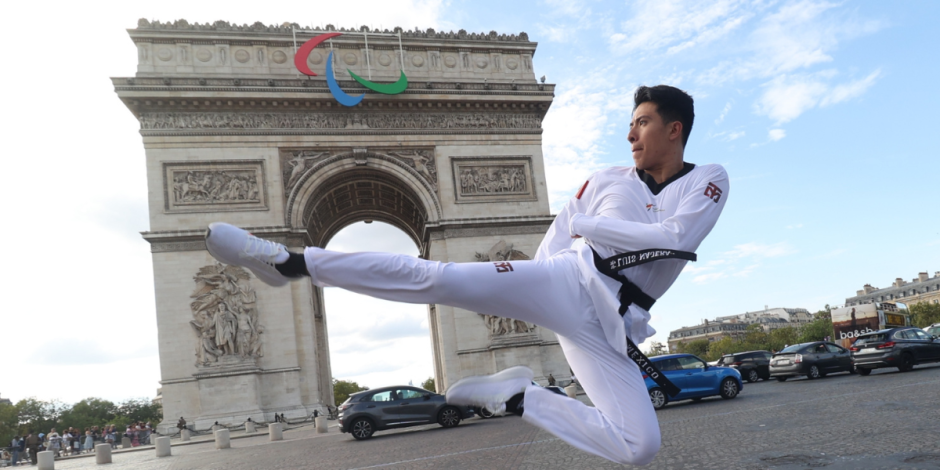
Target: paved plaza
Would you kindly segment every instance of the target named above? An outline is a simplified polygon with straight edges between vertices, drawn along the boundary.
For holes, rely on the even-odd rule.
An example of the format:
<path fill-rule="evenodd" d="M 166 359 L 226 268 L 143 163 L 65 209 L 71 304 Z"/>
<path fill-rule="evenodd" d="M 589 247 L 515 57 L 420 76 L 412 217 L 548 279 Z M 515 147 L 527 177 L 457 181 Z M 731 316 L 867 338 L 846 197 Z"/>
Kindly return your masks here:
<path fill-rule="evenodd" d="M 699 403 L 683 402 L 671 405 L 658 412 L 664 445 L 650 469 L 874 469 L 940 469 L 940 366 L 920 366 L 912 372 L 900 373 L 893 369 L 876 370 L 870 377 L 841 374 L 813 381 L 803 379 L 746 384 L 737 400 L 706 399 Z M 371 440 L 360 442 L 332 427 L 328 434 L 317 434 L 312 426 L 296 428 L 285 433 L 285 441 L 269 442 L 266 435 L 232 440 L 232 450 L 216 450 L 211 442 L 173 447 L 173 457 L 156 459 L 153 450 L 115 454 L 112 468 L 157 469 L 282 469 L 305 468 L 344 469 L 386 468 L 391 469 L 589 469 L 622 467 L 570 447 L 553 436 L 512 416 L 487 420 L 473 418 L 450 430 L 434 425 L 378 433 Z M 97 468 L 93 458 L 59 460 L 56 469 Z"/>

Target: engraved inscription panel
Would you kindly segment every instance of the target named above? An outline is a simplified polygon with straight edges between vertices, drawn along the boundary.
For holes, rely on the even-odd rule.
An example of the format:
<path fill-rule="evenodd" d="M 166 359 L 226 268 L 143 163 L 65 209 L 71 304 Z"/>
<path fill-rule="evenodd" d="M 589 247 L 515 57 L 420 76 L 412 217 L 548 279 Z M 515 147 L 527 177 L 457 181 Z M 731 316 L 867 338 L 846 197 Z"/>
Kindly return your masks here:
<path fill-rule="evenodd" d="M 267 206 L 263 160 L 241 160 L 239 161 L 223 161 L 192 163 L 188 162 L 164 162 L 164 189 L 165 211 L 170 212 L 207 212 L 230 211 L 268 210 Z"/>
<path fill-rule="evenodd" d="M 514 156 L 495 158 L 452 158 L 455 183 L 456 203 L 505 201 L 529 201 L 537 199 L 533 184 L 533 177 L 530 156 Z"/>

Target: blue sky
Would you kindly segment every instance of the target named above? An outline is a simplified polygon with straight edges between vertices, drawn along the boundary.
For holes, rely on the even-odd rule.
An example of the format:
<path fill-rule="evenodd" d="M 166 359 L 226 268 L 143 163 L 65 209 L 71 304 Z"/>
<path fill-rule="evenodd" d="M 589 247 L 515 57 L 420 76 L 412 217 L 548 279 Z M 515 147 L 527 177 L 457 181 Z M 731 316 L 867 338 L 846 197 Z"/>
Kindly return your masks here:
<path fill-rule="evenodd" d="M 555 100 L 544 123 L 543 143 L 552 207 L 556 211 L 596 168 L 631 164 L 626 135 L 636 85 L 668 83 L 689 91 L 696 100 L 696 121 L 687 150 L 687 162 L 724 164 L 732 179 L 729 200 L 719 224 L 699 250 L 699 257 L 653 309 L 653 324 L 662 340 L 673 329 L 709 318 L 770 307 L 801 307 L 813 310 L 843 302 L 866 282 L 884 288 L 898 276 L 910 280 L 920 271 L 940 272 L 940 223 L 935 216 L 939 164 L 932 139 L 940 92 L 936 91 L 939 2 L 801 2 L 671 1 L 641 2 L 362 1 L 354 10 L 342 2 L 316 3 L 287 0 L 260 10 L 256 4 L 166 0 L 150 5 L 121 2 L 18 3 L 7 8 L 12 18 L 21 18 L 0 32 L 6 44 L 23 43 L 5 56 L 16 72 L 0 76 L 7 95 L 3 120 L 7 180 L 0 190 L 7 205 L 0 223 L 8 251 L 0 357 L 28 365 L 32 378 L 0 382 L 1 396 L 55 398 L 72 402 L 92 395 L 113 399 L 153 395 L 159 378 L 150 250 L 138 233 L 148 229 L 145 169 L 137 122 L 116 98 L 107 77 L 133 75 L 136 53 L 124 30 L 136 26 L 137 19 L 282 23 L 394 26 L 509 33 L 524 31 L 539 44 L 534 61 L 536 74 L 557 85 Z M 425 308 L 373 303 L 328 291 L 330 312 L 347 312 L 348 318 L 329 315 L 334 375 L 374 386 L 421 380 L 432 374 Z M 378 224 L 353 226 L 335 238 L 332 247 L 345 250 L 373 249 L 378 238 L 389 251 L 416 252 L 405 236 Z M 406 351 L 411 363 L 379 364 L 373 359 L 388 350 Z M 343 327 L 355 320 L 369 326 L 368 332 Z M 355 344 L 370 344 L 369 351 L 356 350 Z"/>

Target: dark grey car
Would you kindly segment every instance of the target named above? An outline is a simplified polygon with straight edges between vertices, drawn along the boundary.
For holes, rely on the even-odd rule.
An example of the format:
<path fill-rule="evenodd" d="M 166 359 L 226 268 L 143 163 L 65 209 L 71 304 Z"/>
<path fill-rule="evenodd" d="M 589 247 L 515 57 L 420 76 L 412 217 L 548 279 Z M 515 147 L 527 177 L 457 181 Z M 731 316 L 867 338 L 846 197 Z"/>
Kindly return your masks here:
<path fill-rule="evenodd" d="M 462 419 L 471 418 L 474 414 L 470 407 L 450 405 L 446 403 L 445 396 L 412 386 L 391 386 L 352 394 L 339 408 L 339 417 L 340 431 L 344 433 L 349 432 L 358 440 L 369 439 L 375 431 L 435 423 L 447 428 L 457 426 Z"/>
<path fill-rule="evenodd" d="M 851 347 L 853 364 L 861 375 L 869 375 L 873 369 L 885 367 L 896 367 L 903 372 L 911 370 L 917 364 L 940 361 L 940 340 L 915 327 L 902 327 L 888 329 L 862 335 L 858 337 Z"/>
<path fill-rule="evenodd" d="M 828 374 L 840 372 L 854 373 L 850 351 L 830 342 L 819 341 L 792 345 L 773 355 L 769 368 L 770 376 L 781 382 L 785 381 L 789 378 L 804 375 L 809 379 L 814 379 L 824 377 Z"/>

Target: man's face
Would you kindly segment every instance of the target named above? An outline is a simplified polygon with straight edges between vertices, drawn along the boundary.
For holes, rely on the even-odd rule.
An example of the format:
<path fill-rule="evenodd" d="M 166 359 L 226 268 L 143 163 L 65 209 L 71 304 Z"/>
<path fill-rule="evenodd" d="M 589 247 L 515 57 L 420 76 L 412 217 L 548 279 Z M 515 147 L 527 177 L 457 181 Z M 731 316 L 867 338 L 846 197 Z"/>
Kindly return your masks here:
<path fill-rule="evenodd" d="M 644 102 L 638 106 L 634 112 L 633 118 L 630 124 L 631 128 L 628 134 L 628 140 L 632 145 L 632 153 L 636 168 L 640 170 L 647 170 L 655 168 L 664 163 L 673 151 L 676 138 L 681 138 L 681 126 L 677 122 L 666 124 L 658 113 L 656 104 L 652 102 Z"/>

